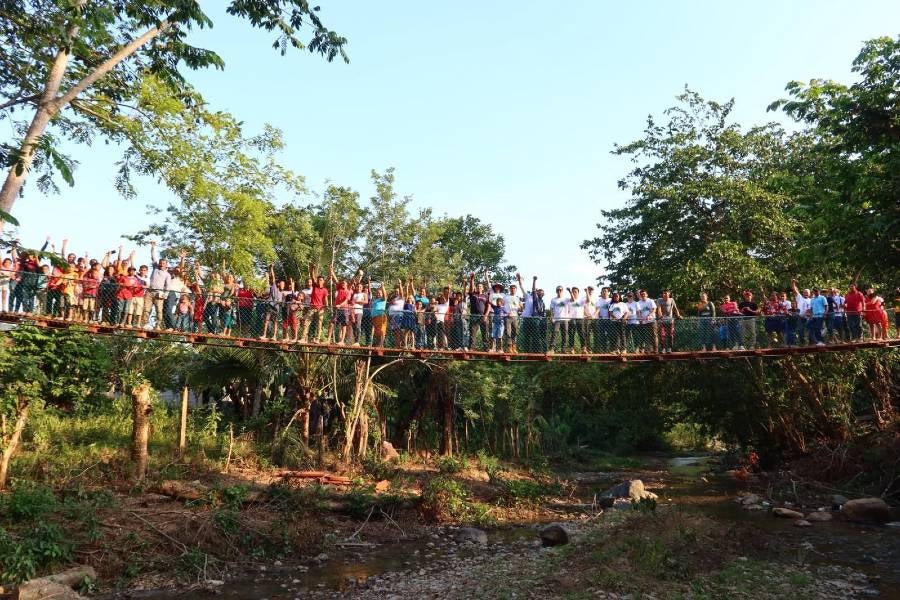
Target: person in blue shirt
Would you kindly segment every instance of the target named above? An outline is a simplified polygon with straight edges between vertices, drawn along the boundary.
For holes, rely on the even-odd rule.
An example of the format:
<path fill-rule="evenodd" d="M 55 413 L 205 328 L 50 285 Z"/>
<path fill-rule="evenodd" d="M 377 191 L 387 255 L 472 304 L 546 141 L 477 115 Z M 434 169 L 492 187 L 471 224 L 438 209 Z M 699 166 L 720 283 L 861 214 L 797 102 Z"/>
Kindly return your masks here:
<path fill-rule="evenodd" d="M 510 314 L 503 297 L 497 296 L 494 303 L 489 305 L 489 314 L 491 314 L 491 346 L 488 352 L 503 352 L 503 340 L 506 318 Z"/>
<path fill-rule="evenodd" d="M 823 332 L 824 321 L 828 308 L 828 302 L 826 297 L 821 294 L 817 287 L 812 290 L 813 295 L 810 301 L 810 311 L 811 317 L 808 322 L 808 327 L 812 338 L 817 346 L 825 346 Z"/>

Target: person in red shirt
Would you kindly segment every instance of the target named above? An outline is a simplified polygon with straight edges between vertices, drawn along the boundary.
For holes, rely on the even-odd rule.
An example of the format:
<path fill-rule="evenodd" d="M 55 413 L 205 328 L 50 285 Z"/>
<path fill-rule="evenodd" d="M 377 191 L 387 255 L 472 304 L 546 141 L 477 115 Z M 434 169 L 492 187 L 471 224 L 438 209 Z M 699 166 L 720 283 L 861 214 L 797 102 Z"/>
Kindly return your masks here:
<path fill-rule="evenodd" d="M 318 343 L 321 337 L 326 309 L 327 309 L 329 300 L 329 292 L 326 286 L 326 281 L 325 277 L 320 275 L 316 276 L 316 270 L 315 266 L 311 266 L 311 274 L 313 275 L 315 282 L 312 287 L 310 298 L 310 313 L 305 321 L 302 342 L 306 342 L 313 323 L 315 320 L 314 339 L 310 342 Z"/>
<path fill-rule="evenodd" d="M 864 295 L 858 290 L 855 282 L 850 285 L 845 298 L 844 306 L 847 317 L 847 322 L 850 333 L 850 340 L 853 341 L 859 340 L 862 336 L 862 312 L 864 307 L 865 299 Z"/>
<path fill-rule="evenodd" d="M 91 268 L 82 275 L 82 319 L 87 322 L 94 320 L 96 316 L 97 306 L 97 296 L 102 275 L 101 268 L 99 263 L 94 263 Z"/>
<path fill-rule="evenodd" d="M 335 324 L 338 327 L 336 344 L 343 345 L 345 342 L 348 326 L 353 318 L 352 303 L 352 294 L 345 279 L 337 283 L 338 288 L 335 293 L 334 304 L 335 310 L 329 330 L 328 340 L 331 340 L 331 330 Z"/>
<path fill-rule="evenodd" d="M 131 309 L 131 302 L 135 289 L 140 283 L 135 274 L 137 270 L 133 267 L 128 267 L 126 274 L 117 276 L 118 289 L 116 297 L 116 324 L 125 324 L 129 316 Z"/>

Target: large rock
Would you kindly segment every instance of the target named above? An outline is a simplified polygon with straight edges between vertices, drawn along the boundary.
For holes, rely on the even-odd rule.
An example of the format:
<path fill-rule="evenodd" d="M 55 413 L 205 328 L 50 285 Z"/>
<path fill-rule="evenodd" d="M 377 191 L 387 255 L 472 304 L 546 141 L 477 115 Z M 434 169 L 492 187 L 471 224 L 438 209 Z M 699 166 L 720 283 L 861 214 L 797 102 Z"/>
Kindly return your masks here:
<path fill-rule="evenodd" d="M 879 498 L 863 498 L 847 501 L 843 506 L 842 513 L 849 519 L 854 521 L 878 523 L 888 523 L 891 519 L 890 509 L 885 501 Z"/>
<path fill-rule="evenodd" d="M 763 500 L 757 495 L 751 493 L 739 498 L 740 505 L 747 506 L 758 504 Z"/>
<path fill-rule="evenodd" d="M 551 524 L 542 528 L 539 533 L 543 546 L 555 546 L 567 544 L 570 539 L 567 532 L 560 524 Z"/>
<path fill-rule="evenodd" d="M 486 532 L 476 528 L 468 527 L 464 527 L 457 530 L 454 535 L 455 538 L 458 542 L 463 543 L 470 542 L 482 545 L 486 545 L 488 542 L 488 538 Z"/>
<path fill-rule="evenodd" d="M 804 517 L 803 513 L 787 508 L 781 507 L 777 507 L 772 510 L 774 516 L 786 518 L 799 519 L 803 519 Z"/>
<path fill-rule="evenodd" d="M 71 588 L 82 584 L 85 579 L 95 580 L 96 576 L 95 570 L 89 566 L 76 566 L 56 574 L 31 580 L 24 583 L 18 588 L 17 595 L 18 600 L 35 600 L 51 598 L 62 600 L 79 600 L 83 598 Z"/>
<path fill-rule="evenodd" d="M 627 480 L 605 491 L 600 497 L 601 499 L 608 498 L 623 498 L 636 501 L 646 498 L 656 499 L 657 495 L 646 490 L 641 480 Z"/>
<path fill-rule="evenodd" d="M 397 460 L 401 457 L 392 444 L 388 441 L 382 441 L 381 446 L 381 456 L 383 460 L 388 461 L 392 461 Z"/>

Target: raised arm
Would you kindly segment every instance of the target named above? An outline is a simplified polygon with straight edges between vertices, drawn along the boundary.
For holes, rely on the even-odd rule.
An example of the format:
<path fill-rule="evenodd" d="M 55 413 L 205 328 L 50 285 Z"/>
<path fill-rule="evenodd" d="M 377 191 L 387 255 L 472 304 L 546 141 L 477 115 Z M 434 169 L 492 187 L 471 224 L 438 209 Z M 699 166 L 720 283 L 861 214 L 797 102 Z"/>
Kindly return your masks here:
<path fill-rule="evenodd" d="M 532 296 L 533 298 L 536 292 L 536 283 L 538 279 L 538 277 L 537 276 L 533 276 L 532 284 L 532 288 L 531 293 L 532 291 Z"/>
<path fill-rule="evenodd" d="M 60 251 L 60 256 L 65 259 L 68 243 L 68 239 L 63 239 L 62 241 L 62 245 Z"/>
<path fill-rule="evenodd" d="M 155 269 L 158 263 L 156 253 L 156 241 L 152 240 L 150 242 L 150 249 L 151 263 Z"/>
<path fill-rule="evenodd" d="M 135 266 L 136 249 L 132 249 L 127 260 L 127 264 L 130 266 Z"/>
<path fill-rule="evenodd" d="M 794 292 L 795 296 L 799 296 L 800 292 L 798 288 L 798 284 L 796 279 L 792 278 L 791 280 L 791 284 L 793 292 Z"/>
<path fill-rule="evenodd" d="M 862 271 L 862 267 L 856 274 L 852 282 L 853 285 L 856 286 L 858 285 L 858 281 L 860 277 Z"/>
<path fill-rule="evenodd" d="M 474 279 L 475 281 L 475 276 L 474 272 L 470 272 L 468 280 L 468 284 L 466 289 L 467 293 L 473 293 L 475 288 Z"/>
<path fill-rule="evenodd" d="M 124 250 L 122 244 L 118 248 L 116 258 L 114 265 L 117 270 L 121 268 L 124 262 L 123 258 L 123 252 Z"/>
<path fill-rule="evenodd" d="M 110 253 L 108 250 L 104 255 L 101 261 L 101 266 L 104 270 L 107 266 L 109 266 Z"/>
<path fill-rule="evenodd" d="M 187 253 L 188 252 L 184 249 L 183 248 L 180 252 L 180 258 L 179 269 L 182 273 L 184 269 L 185 268 L 185 264 Z"/>
<path fill-rule="evenodd" d="M 47 248 L 51 241 L 51 236 L 47 235 L 49 236 L 46 236 L 45 240 L 40 250 L 41 253 L 45 252 Z"/>
<path fill-rule="evenodd" d="M 490 278 L 490 273 L 489 271 L 486 267 L 484 271 L 485 281 L 485 288 L 489 294 L 492 289 Z"/>

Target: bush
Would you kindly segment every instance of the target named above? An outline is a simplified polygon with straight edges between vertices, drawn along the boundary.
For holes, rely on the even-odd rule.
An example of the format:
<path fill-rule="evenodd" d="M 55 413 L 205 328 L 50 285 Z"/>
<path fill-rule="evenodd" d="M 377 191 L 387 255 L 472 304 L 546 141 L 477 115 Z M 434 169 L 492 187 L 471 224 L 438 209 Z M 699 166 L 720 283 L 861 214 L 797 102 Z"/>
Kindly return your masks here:
<path fill-rule="evenodd" d="M 458 458 L 450 456 L 443 456 L 437 459 L 436 464 L 439 472 L 446 475 L 455 474 L 460 472 L 466 468 L 466 462 L 464 458 Z"/>
<path fill-rule="evenodd" d="M 52 490 L 46 487 L 34 485 L 18 485 L 0 506 L 3 514 L 17 520 L 33 521 L 52 511 L 58 506 L 58 502 Z"/>
<path fill-rule="evenodd" d="M 64 541 L 65 535 L 57 525 L 49 523 L 41 523 L 22 533 L 21 537 L 13 537 L 0 527 L 0 583 L 18 583 L 33 578 L 39 570 L 53 564 L 72 560 L 72 550 L 70 544 Z"/>
<path fill-rule="evenodd" d="M 477 459 L 480 467 L 487 472 L 489 476 L 492 480 L 497 478 L 501 470 L 500 461 L 496 456 L 489 455 L 483 449 L 478 451 L 477 455 Z"/>

